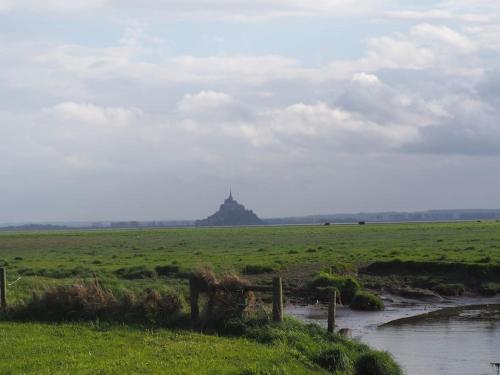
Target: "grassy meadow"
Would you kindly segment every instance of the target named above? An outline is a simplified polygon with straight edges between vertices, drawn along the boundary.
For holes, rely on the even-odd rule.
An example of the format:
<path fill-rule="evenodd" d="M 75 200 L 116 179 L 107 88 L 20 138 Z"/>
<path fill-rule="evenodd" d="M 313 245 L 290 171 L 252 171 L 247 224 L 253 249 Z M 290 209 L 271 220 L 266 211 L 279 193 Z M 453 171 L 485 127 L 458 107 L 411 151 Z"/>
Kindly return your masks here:
<path fill-rule="evenodd" d="M 267 282 L 272 274 L 280 273 L 286 281 L 295 286 L 308 282 L 314 272 L 340 264 L 360 266 L 376 261 L 403 260 L 500 265 L 500 222 L 470 222 L 462 223 L 382 224 L 311 226 L 222 228 L 203 228 L 45 232 L 0 232 L 0 266 L 7 266 L 9 287 L 8 294 L 9 303 L 17 303 L 29 297 L 32 290 L 41 290 L 49 286 L 73 283 L 76 278 L 89 278 L 96 275 L 105 287 L 135 289 L 169 287 L 187 295 L 187 273 L 202 265 L 210 264 L 216 272 L 233 271 L 241 274 L 245 269 L 261 268 L 271 272 L 249 275 L 254 282 Z M 230 338 L 178 330 L 156 329 L 94 323 L 69 323 L 53 324 L 0 321 L 0 374 L 116 374 L 120 373 L 225 374 L 301 374 L 326 372 L 300 353 L 304 351 L 297 338 L 279 339 L 270 345 L 246 338 Z M 158 277 L 154 272 L 156 266 L 173 266 L 177 271 L 171 275 Z"/>
<path fill-rule="evenodd" d="M 328 373 L 319 367 L 309 363 L 294 351 L 283 344 L 267 346 L 246 339 L 219 337 L 186 331 L 164 330 L 143 330 L 136 328 L 79 323 L 55 324 L 21 323 L 0 323 L 0 374 L 51 374 L 184 374 L 231 374 L 258 373 L 266 368 L 270 373 L 289 374 Z"/>
<path fill-rule="evenodd" d="M 153 270 L 156 266 L 175 265 L 182 271 L 187 272 L 201 265 L 211 264 L 217 272 L 226 271 L 242 272 L 246 266 L 260 265 L 282 273 L 284 278 L 300 280 L 309 277 L 312 272 L 340 263 L 360 265 L 375 261 L 402 260 L 500 264 L 500 223 L 494 222 L 466 223 L 441 223 L 307 226 L 271 227 L 211 228 L 156 229 L 148 230 L 106 230 L 63 232 L 34 232 L 0 233 L 0 265 L 5 264 L 8 268 L 10 282 L 22 275 L 22 279 L 9 290 L 11 301 L 27 296 L 31 288 L 42 288 L 49 284 L 61 283 L 74 280 L 76 276 L 89 277 L 93 273 L 110 284 L 124 284 L 128 287 L 167 284 L 176 287 L 183 287 L 187 282 L 181 278 L 150 279 L 119 277 L 116 271 L 133 267 Z"/>

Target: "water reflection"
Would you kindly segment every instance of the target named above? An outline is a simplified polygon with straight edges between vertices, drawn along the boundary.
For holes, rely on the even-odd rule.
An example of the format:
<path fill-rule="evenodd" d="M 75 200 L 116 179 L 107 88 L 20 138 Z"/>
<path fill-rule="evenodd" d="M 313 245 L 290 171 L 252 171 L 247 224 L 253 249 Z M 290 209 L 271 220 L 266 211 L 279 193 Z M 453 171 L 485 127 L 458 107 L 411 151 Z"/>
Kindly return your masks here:
<path fill-rule="evenodd" d="M 338 328 L 349 328 L 353 330 L 353 337 L 362 341 L 377 349 L 390 351 L 403 367 L 408 375 L 484 375 L 496 374 L 496 370 L 491 367 L 490 362 L 500 362 L 500 306 L 464 307 L 446 310 L 447 314 L 441 314 L 441 309 L 450 305 L 476 305 L 480 303 L 499 303 L 499 299 L 491 300 L 468 299 L 470 300 L 449 301 L 430 305 L 408 300 L 398 300 L 388 305 L 386 311 L 374 313 L 355 312 L 343 307 L 338 308 L 337 323 Z M 311 306 L 287 306 L 287 312 L 305 321 L 314 321 L 326 325 L 326 307 L 321 305 Z M 405 318 L 397 324 L 382 324 Z M 414 318 L 423 314 L 427 314 L 422 317 Z"/>

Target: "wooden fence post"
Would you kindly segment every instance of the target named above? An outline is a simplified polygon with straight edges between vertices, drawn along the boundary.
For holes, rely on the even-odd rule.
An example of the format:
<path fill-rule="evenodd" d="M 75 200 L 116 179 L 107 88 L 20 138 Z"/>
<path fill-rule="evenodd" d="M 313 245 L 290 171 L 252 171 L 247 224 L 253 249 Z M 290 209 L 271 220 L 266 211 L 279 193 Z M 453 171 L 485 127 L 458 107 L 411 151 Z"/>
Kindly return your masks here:
<path fill-rule="evenodd" d="M 0 306 L 4 311 L 7 307 L 7 299 L 6 295 L 7 291 L 7 283 L 6 272 L 6 268 L 2 267 L 0 269 Z"/>
<path fill-rule="evenodd" d="M 196 278 L 192 275 L 189 280 L 190 294 L 191 319 L 193 321 L 194 321 L 198 320 L 199 316 L 199 306 L 198 302 L 199 296 L 199 291 Z"/>
<path fill-rule="evenodd" d="M 334 291 L 331 297 L 328 308 L 328 325 L 327 329 L 328 333 L 334 333 L 336 313 L 336 291 Z"/>
<path fill-rule="evenodd" d="M 282 285 L 282 281 L 281 277 L 274 277 L 273 280 L 273 321 L 281 322 L 283 319 L 283 302 Z"/>

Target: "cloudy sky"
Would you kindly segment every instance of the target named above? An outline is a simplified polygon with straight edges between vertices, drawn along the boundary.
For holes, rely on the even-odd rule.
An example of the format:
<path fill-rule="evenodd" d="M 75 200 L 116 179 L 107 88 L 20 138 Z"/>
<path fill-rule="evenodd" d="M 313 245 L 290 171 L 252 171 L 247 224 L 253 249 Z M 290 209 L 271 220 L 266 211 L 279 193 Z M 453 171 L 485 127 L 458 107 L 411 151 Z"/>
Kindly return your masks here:
<path fill-rule="evenodd" d="M 232 185 L 235 197 L 264 217 L 346 212 L 446 208 L 500 208 L 500 2 L 496 0 L 133 0 L 0 0 L 0 222 L 150 219 L 192 219 L 204 217 L 214 211 Z"/>

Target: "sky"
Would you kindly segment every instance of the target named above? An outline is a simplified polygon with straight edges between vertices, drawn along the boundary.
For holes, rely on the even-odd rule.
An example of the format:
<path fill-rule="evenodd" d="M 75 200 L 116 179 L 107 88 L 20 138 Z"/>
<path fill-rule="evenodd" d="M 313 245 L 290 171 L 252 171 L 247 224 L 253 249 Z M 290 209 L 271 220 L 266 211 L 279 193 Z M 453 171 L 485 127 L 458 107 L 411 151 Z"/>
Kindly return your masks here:
<path fill-rule="evenodd" d="M 200 219 L 214 212 L 232 187 L 235 198 L 264 218 L 345 212 L 402 211 L 455 208 L 500 208 L 500 2 L 496 0 L 245 0 L 0 0 L 0 222 Z"/>

